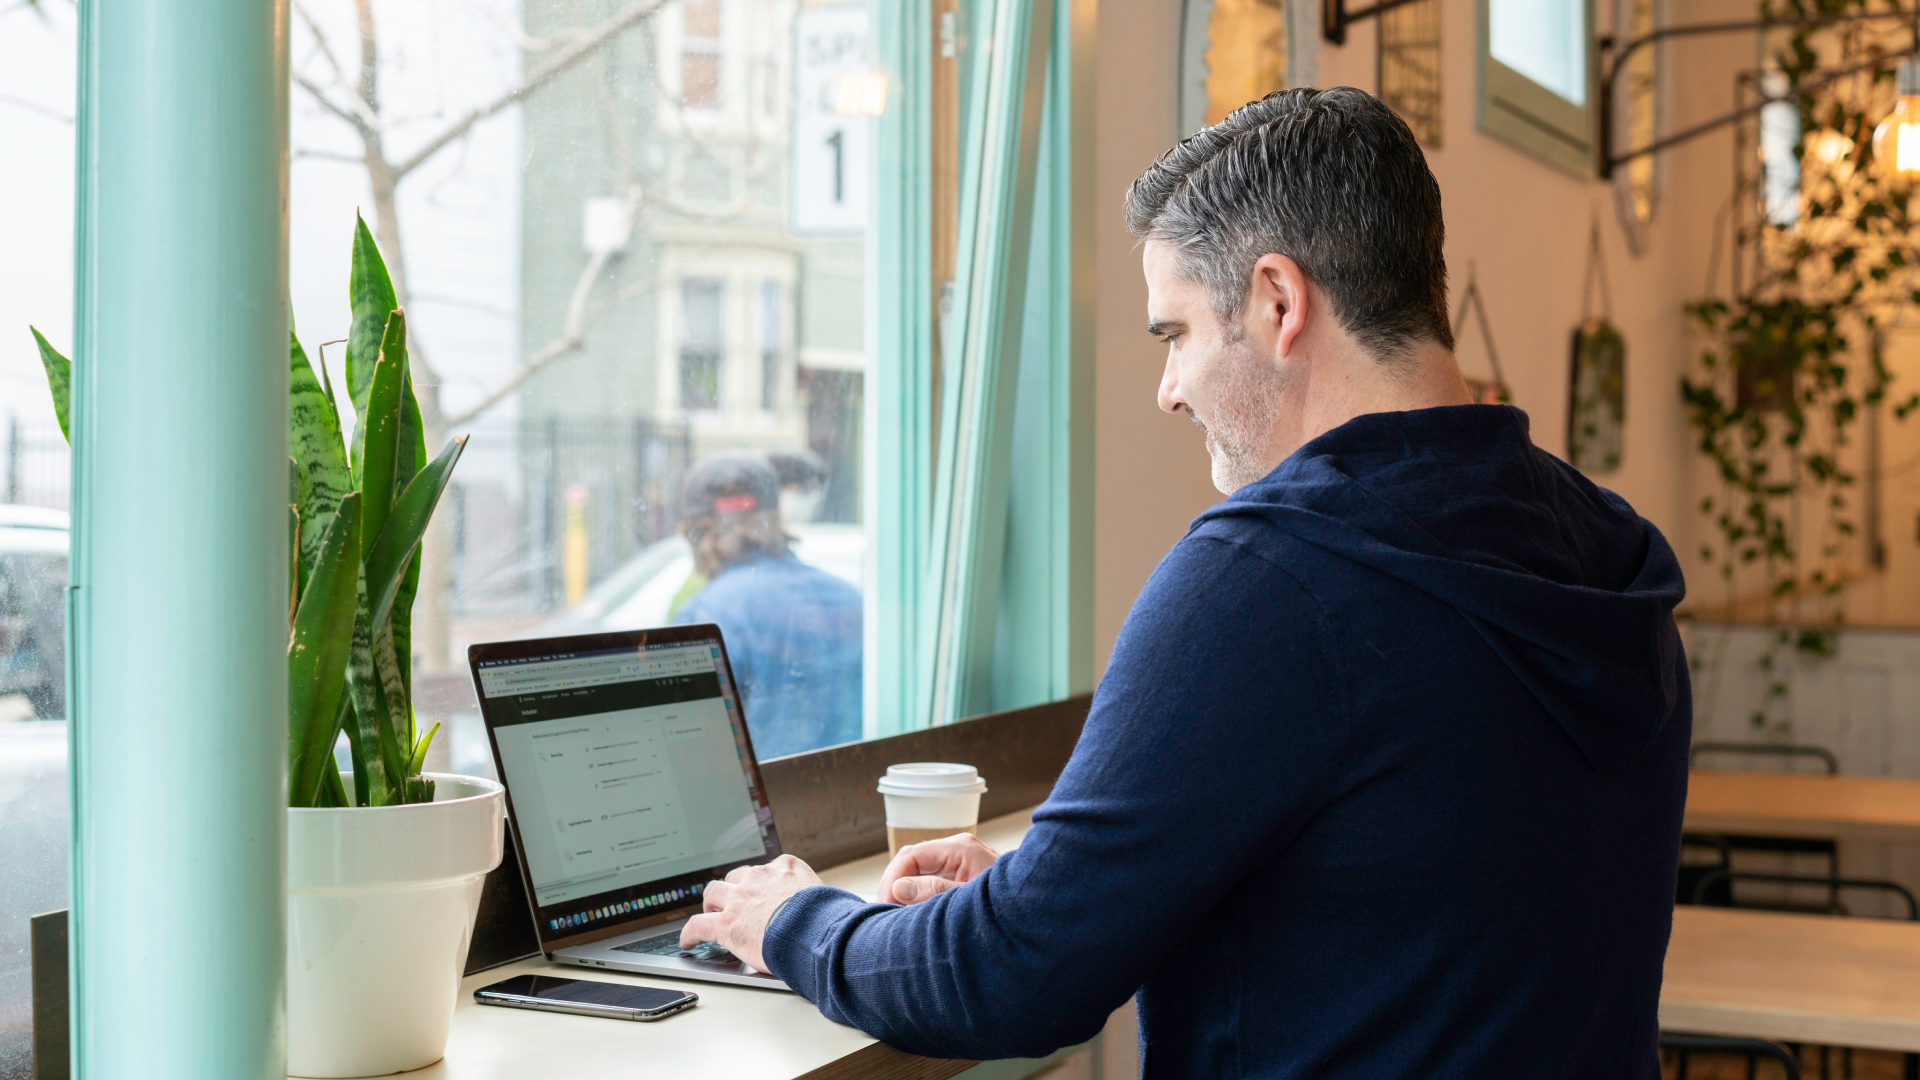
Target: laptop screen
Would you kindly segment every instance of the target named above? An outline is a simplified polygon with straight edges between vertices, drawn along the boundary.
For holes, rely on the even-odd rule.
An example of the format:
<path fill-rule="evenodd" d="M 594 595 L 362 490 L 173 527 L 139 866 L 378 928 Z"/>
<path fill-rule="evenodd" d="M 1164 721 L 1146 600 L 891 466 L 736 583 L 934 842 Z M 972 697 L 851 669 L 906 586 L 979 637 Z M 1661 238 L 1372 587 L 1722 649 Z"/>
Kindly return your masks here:
<path fill-rule="evenodd" d="M 502 781 L 507 788 L 525 871 L 543 940 L 584 932 L 695 902 L 705 883 L 733 866 L 763 861 L 780 853 L 717 628 L 706 627 L 707 635 L 636 633 L 641 643 L 608 648 L 606 635 L 546 642 L 549 647 L 586 646 L 550 652 L 518 648 L 511 657 L 490 658 L 476 646 L 474 667 Z"/>

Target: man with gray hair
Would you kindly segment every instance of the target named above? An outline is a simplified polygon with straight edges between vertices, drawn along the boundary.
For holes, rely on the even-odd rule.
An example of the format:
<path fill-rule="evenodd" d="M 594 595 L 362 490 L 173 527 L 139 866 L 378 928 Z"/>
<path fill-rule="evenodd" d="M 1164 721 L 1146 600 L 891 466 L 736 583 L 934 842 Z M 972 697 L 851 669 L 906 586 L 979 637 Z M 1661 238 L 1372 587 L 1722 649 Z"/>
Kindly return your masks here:
<path fill-rule="evenodd" d="M 1625 503 L 1531 443 L 1524 412 L 1472 403 L 1450 349 L 1440 192 L 1408 127 L 1369 94 L 1341 89 L 1278 92 L 1182 142 L 1132 185 L 1127 218 L 1144 249 L 1149 329 L 1169 347 L 1158 401 L 1202 426 L 1223 502 L 1201 515 L 1144 587 L 1117 642 L 1077 748 L 1021 846 L 1001 857 L 965 835 L 903 849 L 881 881 L 881 905 L 826 886 L 790 856 L 713 883 L 682 941 L 719 940 L 749 963 L 769 969 L 832 1016 L 915 1053 L 968 1058 L 1034 1057 L 1092 1037 L 1125 997 L 1137 995 L 1145 1076 L 1657 1078 L 1657 1003 L 1673 903 L 1691 716 L 1686 664 L 1672 616 L 1685 585 L 1664 538 Z"/>

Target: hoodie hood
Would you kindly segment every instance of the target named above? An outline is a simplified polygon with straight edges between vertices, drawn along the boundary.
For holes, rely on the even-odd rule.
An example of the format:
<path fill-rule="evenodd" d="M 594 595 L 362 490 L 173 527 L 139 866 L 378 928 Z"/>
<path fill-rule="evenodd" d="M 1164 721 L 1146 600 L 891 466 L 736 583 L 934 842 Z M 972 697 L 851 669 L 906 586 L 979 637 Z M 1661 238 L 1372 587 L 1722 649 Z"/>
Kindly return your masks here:
<path fill-rule="evenodd" d="M 1683 573 L 1664 536 L 1623 501 L 1531 443 L 1526 414 L 1508 406 L 1470 405 L 1361 416 L 1305 444 L 1269 474 L 1202 514 L 1193 525 L 1230 517 L 1262 518 L 1297 538 L 1407 583 L 1457 608 L 1597 770 L 1612 771 L 1632 763 L 1652 744 L 1680 701 L 1683 654 L 1672 612 L 1684 595 Z"/>

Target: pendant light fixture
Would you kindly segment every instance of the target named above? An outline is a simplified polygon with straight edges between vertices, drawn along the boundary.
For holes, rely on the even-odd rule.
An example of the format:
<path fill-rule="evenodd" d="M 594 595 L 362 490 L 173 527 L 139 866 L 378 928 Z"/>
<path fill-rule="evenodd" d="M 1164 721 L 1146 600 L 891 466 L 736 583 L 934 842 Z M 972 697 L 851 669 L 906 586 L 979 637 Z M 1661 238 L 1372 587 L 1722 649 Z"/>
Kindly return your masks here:
<path fill-rule="evenodd" d="M 1896 74 L 1898 98 L 1892 111 L 1875 130 L 1873 138 L 1874 156 L 1881 169 L 1889 175 L 1907 179 L 1920 178 L 1920 57 L 1911 57 L 1899 64 Z"/>

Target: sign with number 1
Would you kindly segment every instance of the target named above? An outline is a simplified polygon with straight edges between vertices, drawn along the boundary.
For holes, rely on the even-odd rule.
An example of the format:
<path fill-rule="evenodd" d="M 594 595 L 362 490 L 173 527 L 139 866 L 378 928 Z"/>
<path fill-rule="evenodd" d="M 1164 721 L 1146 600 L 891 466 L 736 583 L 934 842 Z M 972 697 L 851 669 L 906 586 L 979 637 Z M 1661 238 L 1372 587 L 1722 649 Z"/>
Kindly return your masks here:
<path fill-rule="evenodd" d="M 791 195 L 790 230 L 797 235 L 858 234 L 866 228 L 868 200 L 868 166 L 872 137 L 872 82 L 867 53 L 867 12 L 864 3 L 807 7 L 796 16 L 793 113 L 790 149 Z"/>

